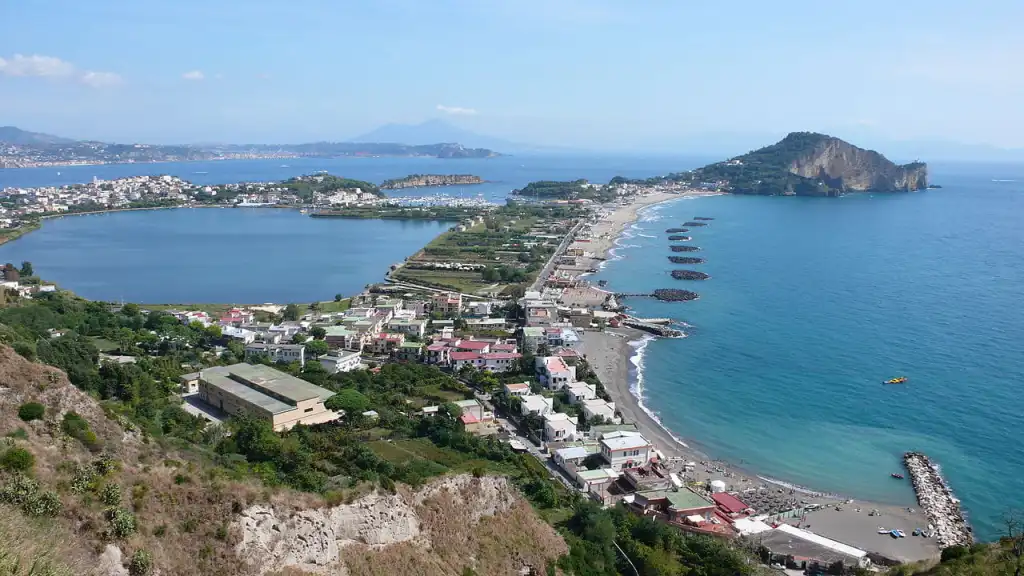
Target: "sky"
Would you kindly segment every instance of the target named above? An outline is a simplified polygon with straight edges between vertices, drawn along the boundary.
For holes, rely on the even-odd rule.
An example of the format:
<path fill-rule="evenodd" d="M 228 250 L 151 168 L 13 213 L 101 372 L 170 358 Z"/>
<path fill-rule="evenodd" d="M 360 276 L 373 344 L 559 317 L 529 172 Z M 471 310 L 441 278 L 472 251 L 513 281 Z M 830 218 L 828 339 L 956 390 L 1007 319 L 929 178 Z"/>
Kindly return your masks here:
<path fill-rule="evenodd" d="M 1024 3 L 1020 0 L 860 0 L 853 2 L 733 0 L 703 1 L 663 0 L 131 0 L 0 0 L 0 124 L 70 137 L 122 142 L 174 143 L 345 140 L 389 122 L 412 123 L 441 117 L 467 129 L 520 142 L 601 150 L 669 149 L 683 142 L 732 135 L 780 135 L 793 130 L 814 130 L 852 137 L 913 141 L 927 140 L 1024 149 Z"/>

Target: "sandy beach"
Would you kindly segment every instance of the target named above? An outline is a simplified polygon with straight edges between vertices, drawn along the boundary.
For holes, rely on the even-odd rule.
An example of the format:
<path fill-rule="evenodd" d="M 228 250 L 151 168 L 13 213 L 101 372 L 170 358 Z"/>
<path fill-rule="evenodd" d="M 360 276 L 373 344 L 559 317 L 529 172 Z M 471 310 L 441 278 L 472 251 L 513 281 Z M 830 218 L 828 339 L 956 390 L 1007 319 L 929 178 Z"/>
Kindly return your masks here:
<path fill-rule="evenodd" d="M 697 462 L 696 466 L 685 474 L 687 480 L 702 482 L 721 480 L 725 482 L 728 490 L 749 494 L 748 500 L 773 498 L 798 504 L 823 504 L 823 509 L 784 521 L 810 530 L 821 535 L 902 561 L 913 561 L 937 557 L 939 550 L 936 540 L 909 536 L 913 529 L 929 525 L 925 514 L 915 506 L 911 508 L 851 500 L 842 496 L 815 493 L 783 484 L 771 484 L 750 471 L 711 458 L 672 434 L 645 410 L 631 389 L 631 359 L 636 353 L 636 348 L 629 344 L 651 336 L 639 331 L 630 329 L 610 329 L 603 331 L 587 331 L 582 334 L 584 353 L 598 375 L 624 421 L 635 423 L 639 429 L 669 460 L 673 469 L 682 471 L 684 462 Z M 641 197 L 631 204 L 618 209 L 593 226 L 591 240 L 595 256 L 604 257 L 615 247 L 615 239 L 638 218 L 638 214 L 644 207 L 682 197 L 682 194 L 660 193 Z M 897 539 L 877 533 L 880 527 L 904 530 L 909 537 Z M 868 515 L 871 510 L 877 510 L 877 515 Z"/>

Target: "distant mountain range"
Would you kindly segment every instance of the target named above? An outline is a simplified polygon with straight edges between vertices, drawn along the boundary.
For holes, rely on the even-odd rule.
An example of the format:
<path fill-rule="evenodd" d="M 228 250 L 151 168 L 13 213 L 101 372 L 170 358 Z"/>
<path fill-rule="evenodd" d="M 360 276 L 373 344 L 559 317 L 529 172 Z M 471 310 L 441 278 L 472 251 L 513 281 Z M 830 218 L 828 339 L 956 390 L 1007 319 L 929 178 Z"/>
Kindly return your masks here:
<path fill-rule="evenodd" d="M 454 158 L 485 158 L 501 155 L 491 149 L 465 146 L 453 140 L 405 143 L 399 141 L 385 142 L 362 141 L 358 142 L 319 142 L 300 144 L 268 145 L 264 144 L 246 145 L 167 145 L 121 144 L 74 140 L 40 133 L 31 132 L 9 126 L 0 128 L 0 168 L 8 168 L 78 164 L 92 164 L 268 158 L 371 156 L 388 156 Z"/>
<path fill-rule="evenodd" d="M 462 128 L 440 119 L 433 119 L 417 124 L 407 124 L 389 123 L 351 139 L 350 142 L 388 142 L 415 145 L 442 142 L 452 143 L 456 142 L 468 147 L 491 149 L 508 153 L 536 149 L 537 147 L 479 134 Z"/>

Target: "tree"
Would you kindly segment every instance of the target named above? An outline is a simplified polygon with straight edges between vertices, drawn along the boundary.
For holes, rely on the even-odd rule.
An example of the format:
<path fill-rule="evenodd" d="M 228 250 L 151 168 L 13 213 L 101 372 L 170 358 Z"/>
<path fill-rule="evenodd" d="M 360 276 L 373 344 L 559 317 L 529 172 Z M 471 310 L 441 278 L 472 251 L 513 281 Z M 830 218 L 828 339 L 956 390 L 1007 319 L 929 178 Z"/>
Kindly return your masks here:
<path fill-rule="evenodd" d="M 369 409 L 371 405 L 370 400 L 356 389 L 345 389 L 331 397 L 325 402 L 325 406 L 329 409 L 334 410 L 342 410 L 346 414 L 350 415 L 361 414 Z"/>
<path fill-rule="evenodd" d="M 34 271 L 32 263 L 29 261 L 23 261 L 19 272 L 21 276 L 26 277 L 34 276 Z"/>
<path fill-rule="evenodd" d="M 342 294 L 338 293 L 336 295 L 335 293 L 334 300 L 336 302 L 341 302 L 344 298 Z"/>
<path fill-rule="evenodd" d="M 316 313 L 320 312 L 322 308 L 321 303 L 317 301 L 318 302 L 313 302 L 308 306 L 309 310 L 315 313 Z"/>
<path fill-rule="evenodd" d="M 307 339 L 306 335 L 299 333 L 295 333 L 290 341 L 294 344 L 300 344 L 304 343 Z"/>
<path fill-rule="evenodd" d="M 315 359 L 329 352 L 329 346 L 325 340 L 313 340 L 306 343 L 305 348 L 306 352 L 312 355 Z"/>
<path fill-rule="evenodd" d="M 297 305 L 293 304 L 288 304 L 284 309 L 282 313 L 284 320 L 289 321 L 296 321 L 300 319 L 301 315 L 301 311 Z"/>
<path fill-rule="evenodd" d="M 312 337 L 317 340 L 323 340 L 326 336 L 326 332 L 325 328 L 318 326 L 314 326 L 316 327 L 311 328 L 309 332 Z"/>

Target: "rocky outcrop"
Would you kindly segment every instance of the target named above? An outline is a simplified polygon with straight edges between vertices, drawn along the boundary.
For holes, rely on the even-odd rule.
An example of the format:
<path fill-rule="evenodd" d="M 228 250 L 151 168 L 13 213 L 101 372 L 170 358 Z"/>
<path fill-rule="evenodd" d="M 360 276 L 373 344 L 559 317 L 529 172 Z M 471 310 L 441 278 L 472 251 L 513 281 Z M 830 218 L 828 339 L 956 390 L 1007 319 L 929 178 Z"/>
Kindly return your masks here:
<path fill-rule="evenodd" d="M 702 227 L 708 225 L 704 222 L 694 221 L 684 222 L 683 226 L 696 227 Z"/>
<path fill-rule="evenodd" d="M 846 191 L 873 191 L 886 192 L 920 190 L 927 188 L 927 166 L 922 163 L 896 165 L 877 152 L 860 148 L 837 138 L 824 136 L 813 147 L 790 162 L 788 168 L 790 173 L 807 178 L 822 181 L 831 187 Z"/>
<path fill-rule="evenodd" d="M 672 270 L 671 275 L 674 279 L 683 280 L 705 280 L 711 277 L 707 273 L 691 270 Z"/>
<path fill-rule="evenodd" d="M 697 293 L 687 290 L 671 289 L 658 289 L 653 291 L 653 295 L 656 299 L 664 301 L 686 301 L 695 300 L 700 297 Z"/>
<path fill-rule="evenodd" d="M 683 235 L 673 235 L 668 237 L 669 242 L 670 241 L 688 241 L 692 240 L 692 237 Z"/>
<path fill-rule="evenodd" d="M 670 228 L 666 230 L 666 233 L 672 234 L 675 233 L 685 233 L 689 231 L 689 229 L 685 228 Z"/>
<path fill-rule="evenodd" d="M 715 219 L 711 217 L 704 217 L 698 216 L 693 218 L 694 220 L 699 221 L 712 221 Z"/>
<path fill-rule="evenodd" d="M 699 247 L 687 245 L 671 245 L 670 250 L 674 252 L 693 252 L 701 250 Z"/>
<path fill-rule="evenodd" d="M 460 521 L 472 525 L 486 517 L 498 515 L 511 509 L 518 500 L 517 493 L 504 477 L 473 478 L 470 474 L 441 479 L 413 493 L 373 493 L 348 504 L 313 510 L 294 510 L 280 509 L 267 505 L 254 505 L 244 510 L 234 524 L 241 538 L 236 548 L 237 555 L 261 574 L 292 568 L 320 574 L 344 573 L 344 548 L 358 544 L 375 548 L 401 543 L 411 543 L 419 547 L 430 548 L 433 534 L 424 524 L 432 503 L 439 498 L 451 497 L 460 503 Z"/>
<path fill-rule="evenodd" d="M 416 174 L 397 179 L 390 179 L 383 182 L 380 187 L 382 189 L 399 189 L 415 187 L 425 187 L 459 185 L 479 184 L 485 181 L 478 176 L 462 174 L 456 175 Z"/>
<path fill-rule="evenodd" d="M 669 256 L 669 260 L 673 263 L 680 264 L 700 264 L 705 262 L 704 258 L 693 257 L 673 256 Z"/>

